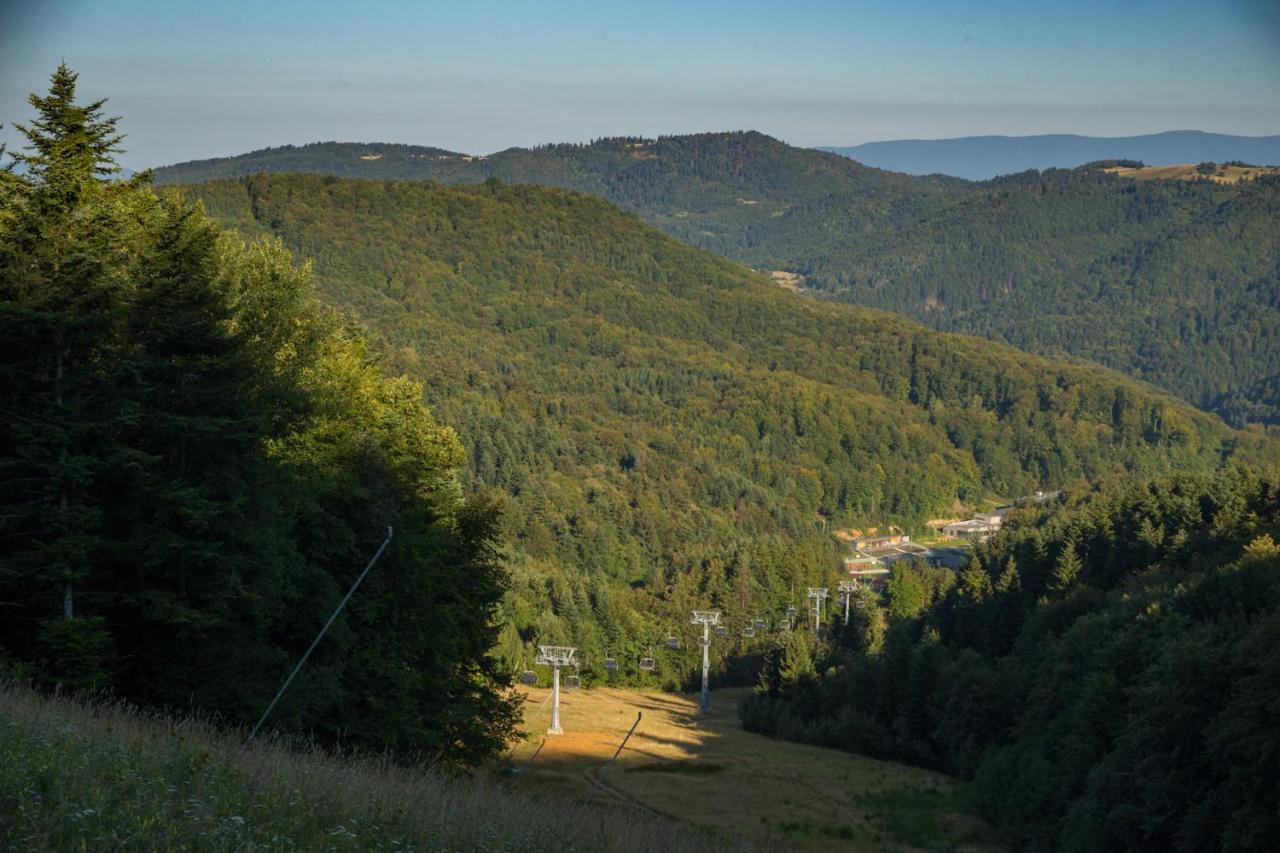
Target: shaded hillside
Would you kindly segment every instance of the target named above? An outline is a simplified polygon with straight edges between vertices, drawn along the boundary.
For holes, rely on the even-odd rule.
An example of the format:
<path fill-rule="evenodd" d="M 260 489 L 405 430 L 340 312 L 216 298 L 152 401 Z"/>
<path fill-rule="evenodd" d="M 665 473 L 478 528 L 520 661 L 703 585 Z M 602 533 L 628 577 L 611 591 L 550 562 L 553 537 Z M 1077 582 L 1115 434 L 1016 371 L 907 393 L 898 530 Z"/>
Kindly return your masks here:
<path fill-rule="evenodd" d="M 1071 168 L 1102 159 L 1130 159 L 1161 165 L 1239 160 L 1250 163 L 1280 165 L 1280 136 L 1253 137 L 1195 131 L 1171 131 L 1162 133 L 1125 137 L 1093 137 L 1070 134 L 1049 134 L 1017 137 L 1001 136 L 980 136 L 944 139 L 879 141 L 853 146 L 823 148 L 876 167 L 918 175 L 945 174 L 978 181 L 1032 169 Z"/>
<path fill-rule="evenodd" d="M 511 495 L 505 538 L 518 573 L 506 653 L 519 658 L 520 638 L 574 639 L 598 659 L 604 645 L 624 659 L 686 620 L 685 607 L 709 600 L 738 616 L 785 607 L 797 587 L 830 576 L 837 555 L 821 523 L 916 523 L 954 504 L 994 493 L 1010 495 L 1119 470 L 1150 472 L 1213 466 L 1235 436 L 1218 421 L 1157 391 L 1096 367 L 1041 360 L 985 341 L 937 333 L 889 313 L 798 299 L 741 266 L 684 245 L 592 198 L 540 188 L 367 182 L 289 174 L 189 187 L 217 220 L 250 233 L 276 233 L 298 254 L 312 259 L 319 292 L 366 323 L 398 367 L 422 379 L 428 403 L 466 443 L 472 486 L 497 486 Z"/>
<path fill-rule="evenodd" d="M 1280 232 L 1274 226 L 1280 206 L 1280 178 L 1265 178 L 1232 187 L 1202 182 L 1134 182 L 1090 170 L 1022 174 L 978 185 L 944 177 L 920 178 L 874 170 L 832 154 L 794 148 L 754 132 L 513 149 L 480 160 L 401 146 L 326 144 L 265 151 L 226 160 L 191 163 L 159 170 L 158 180 L 172 182 L 290 169 L 374 177 L 476 181 L 490 178 L 571 188 L 603 197 L 689 243 L 759 267 L 802 274 L 804 288 L 817 295 L 896 311 L 943 329 L 988 336 L 1037 353 L 1070 352 L 1155 383 L 1236 423 L 1280 421 Z"/>
<path fill-rule="evenodd" d="M 779 648 L 762 689 L 739 708 L 746 728 L 812 743 L 909 760 L 977 777 L 987 812 L 1017 850 L 1257 851 L 1271 848 L 1280 829 L 1278 723 L 1280 692 L 1280 486 L 1274 476 L 1232 467 L 1214 475 L 1116 481 L 1096 490 L 1066 495 L 1058 504 L 1014 512 L 993 542 L 980 548 L 961 573 L 896 565 L 882 611 L 871 600 L 847 629 L 837 625 L 831 645 L 817 650 Z"/>

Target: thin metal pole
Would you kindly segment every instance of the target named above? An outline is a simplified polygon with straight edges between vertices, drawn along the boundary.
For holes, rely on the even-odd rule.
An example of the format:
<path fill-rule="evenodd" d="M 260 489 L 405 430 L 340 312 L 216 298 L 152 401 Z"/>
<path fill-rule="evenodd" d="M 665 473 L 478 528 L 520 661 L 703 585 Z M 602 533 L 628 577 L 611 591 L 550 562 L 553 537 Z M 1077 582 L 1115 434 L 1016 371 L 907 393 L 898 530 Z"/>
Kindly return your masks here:
<path fill-rule="evenodd" d="M 609 761 L 605 764 L 583 803 L 584 806 L 590 803 L 596 791 L 603 783 L 607 775 L 609 770 L 618 757 L 637 727 L 642 717 L 642 712 L 637 712 L 637 718 Z"/>
<path fill-rule="evenodd" d="M 709 712 L 710 708 L 709 689 L 709 646 L 710 640 L 709 636 L 710 622 L 703 622 L 704 630 L 702 648 L 702 673 L 700 709 L 704 713 Z"/>
<path fill-rule="evenodd" d="M 393 528 L 389 526 L 387 530 L 387 537 L 362 572 L 357 578 L 315 638 L 306 652 L 298 662 L 244 742 L 241 748 L 246 748 L 250 745 L 278 702 L 313 652 L 372 567 L 379 559 L 392 540 L 393 536 Z"/>

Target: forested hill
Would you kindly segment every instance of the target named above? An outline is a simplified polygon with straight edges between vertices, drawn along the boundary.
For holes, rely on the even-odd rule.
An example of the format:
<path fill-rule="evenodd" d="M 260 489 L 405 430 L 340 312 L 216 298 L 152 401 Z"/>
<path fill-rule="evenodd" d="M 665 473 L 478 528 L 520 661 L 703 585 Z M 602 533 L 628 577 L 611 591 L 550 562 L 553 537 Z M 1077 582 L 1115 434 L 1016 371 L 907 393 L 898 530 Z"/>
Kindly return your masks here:
<path fill-rule="evenodd" d="M 480 181 L 489 177 L 575 189 L 603 197 L 687 242 L 762 268 L 795 272 L 812 295 L 894 310 L 941 329 L 978 334 L 1041 353 L 1070 352 L 1155 383 L 1235 423 L 1280 421 L 1280 229 L 1280 177 L 1226 186 L 1205 182 L 1134 181 L 1091 167 L 1070 171 L 1031 172 L 977 184 L 938 176 L 921 178 L 876 170 L 826 152 L 798 149 L 757 133 L 725 133 L 513 149 L 483 158 L 408 146 L 327 143 L 265 150 L 228 159 L 182 164 L 157 170 L 160 182 L 187 182 L 262 172 L 305 171 L 378 178 Z"/>
<path fill-rule="evenodd" d="M 711 603 L 737 615 L 780 610 L 805 583 L 831 577 L 838 556 L 823 524 L 914 524 L 962 503 L 1124 470 L 1147 472 L 1212 468 L 1244 435 L 1161 392 L 1095 366 L 1040 359 L 978 339 L 938 333 L 890 313 L 796 298 L 738 264 L 692 249 L 595 198 L 529 186 L 381 183 L 302 175 L 261 176 L 187 187 L 218 221 L 251 234 L 271 232 L 312 262 L 320 294 L 365 322 L 395 368 L 422 379 L 428 404 L 466 443 L 471 487 L 495 486 L 510 495 L 504 537 L 515 576 L 502 652 L 516 664 L 529 639 L 572 641 L 598 662 L 604 648 L 625 659 L 685 622 L 689 605 Z"/>
<path fill-rule="evenodd" d="M 1069 168 L 1100 160 L 1121 158 L 1162 165 L 1239 160 L 1247 163 L 1280 165 L 1280 136 L 1255 137 L 1184 130 L 1125 137 L 1093 137 L 1070 134 L 1047 134 L 1027 136 L 980 136 L 944 139 L 912 139 L 879 141 L 853 146 L 824 148 L 878 167 L 914 174 L 944 174 L 979 180 L 1030 169 Z"/>

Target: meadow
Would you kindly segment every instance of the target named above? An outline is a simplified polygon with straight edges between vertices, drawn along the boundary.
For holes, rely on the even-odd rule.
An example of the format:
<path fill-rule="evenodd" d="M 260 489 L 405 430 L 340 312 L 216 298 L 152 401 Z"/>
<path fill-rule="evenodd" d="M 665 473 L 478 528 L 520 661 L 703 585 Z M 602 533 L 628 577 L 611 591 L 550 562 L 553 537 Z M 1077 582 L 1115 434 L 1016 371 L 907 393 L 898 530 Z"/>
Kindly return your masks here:
<path fill-rule="evenodd" d="M 238 733 L 196 718 L 169 718 L 111 702 L 83 703 L 64 698 L 48 699 L 19 686 L 0 685 L 0 850 L 296 850 L 319 851 L 394 850 L 543 851 L 744 851 L 756 848 L 634 812 L 623 812 L 605 805 L 582 808 L 575 801 L 513 792 L 506 784 L 397 766 L 381 756 L 335 756 L 301 744 L 266 739 L 243 751 Z"/>
<path fill-rule="evenodd" d="M 695 827 L 747 839 L 766 846 L 780 845 L 810 850 L 997 850 L 992 831 L 979 819 L 967 787 L 944 774 L 818 747 L 780 741 L 742 730 L 735 706 L 749 690 L 740 688 L 712 691 L 712 710 L 705 716 L 698 711 L 697 696 L 605 688 L 562 692 L 562 736 L 544 736 L 549 721 L 548 688 L 532 688 L 525 692 L 525 730 L 532 733 L 512 754 L 519 789 L 528 792 L 557 792 L 576 799 L 586 795 L 640 712 L 640 724 L 593 797 L 639 814 L 687 822 Z"/>
<path fill-rule="evenodd" d="M 750 734 L 740 728 L 734 708 L 743 690 L 717 691 L 711 714 L 698 715 L 696 697 L 613 689 L 567 692 L 562 705 L 563 737 L 545 737 L 548 690 L 525 690 L 526 730 L 532 733 L 505 757 L 469 777 L 398 766 L 384 756 L 325 753 L 301 740 L 266 739 L 242 750 L 241 733 L 210 720 L 139 711 L 119 702 L 50 698 L 14 684 L 0 684 L 0 846 L 10 850 L 518 850 L 597 851 L 936 850 L 997 850 L 990 829 L 975 816 L 966 788 L 943 774 Z M 588 806 L 582 802 L 638 712 L 644 714 L 634 736 Z"/>

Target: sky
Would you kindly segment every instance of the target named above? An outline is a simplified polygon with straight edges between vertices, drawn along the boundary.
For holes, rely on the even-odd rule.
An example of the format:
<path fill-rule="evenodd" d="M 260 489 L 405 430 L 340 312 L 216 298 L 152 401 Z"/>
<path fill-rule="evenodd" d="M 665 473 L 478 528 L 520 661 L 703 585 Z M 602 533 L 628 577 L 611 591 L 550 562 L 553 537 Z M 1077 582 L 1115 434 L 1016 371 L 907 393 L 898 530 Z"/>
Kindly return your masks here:
<path fill-rule="evenodd" d="M 415 143 L 480 154 L 515 146 L 613 136 L 756 129 L 797 145 L 851 145 L 885 139 L 1066 132 L 1114 137 L 1182 128 L 1251 135 L 1280 134 L 1280 0 L 1073 0 L 859 2 L 855 0 L 557 2 L 256 0 L 0 0 L 0 141 L 15 139 L 10 123 L 30 118 L 26 93 L 45 90 L 49 73 L 64 59 L 79 75 L 83 98 L 106 98 L 128 136 L 122 165 L 135 169 L 289 143 L 329 140 Z"/>

